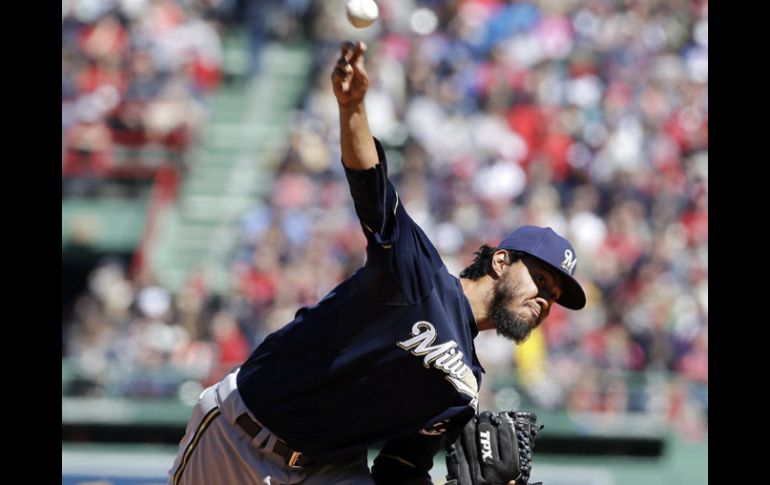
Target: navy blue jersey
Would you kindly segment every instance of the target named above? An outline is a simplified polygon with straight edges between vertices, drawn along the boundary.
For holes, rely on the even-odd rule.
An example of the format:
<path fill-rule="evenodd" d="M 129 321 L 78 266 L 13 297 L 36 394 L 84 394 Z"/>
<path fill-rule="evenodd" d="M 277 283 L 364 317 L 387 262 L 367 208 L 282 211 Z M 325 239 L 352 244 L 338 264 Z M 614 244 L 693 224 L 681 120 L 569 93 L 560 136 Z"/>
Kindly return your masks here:
<path fill-rule="evenodd" d="M 453 419 L 463 422 L 475 412 L 482 369 L 474 350 L 473 340 L 478 330 L 459 280 L 448 272 L 432 243 L 406 212 L 387 176 L 387 166 L 382 148 L 377 141 L 379 164 L 370 170 L 345 170 L 357 212 L 367 239 L 367 263 L 314 306 L 301 308 L 293 321 L 266 338 L 243 365 L 238 376 L 238 390 L 254 415 L 295 449 L 314 457 L 332 457 L 365 447 L 369 444 L 423 431 L 431 434 Z"/>

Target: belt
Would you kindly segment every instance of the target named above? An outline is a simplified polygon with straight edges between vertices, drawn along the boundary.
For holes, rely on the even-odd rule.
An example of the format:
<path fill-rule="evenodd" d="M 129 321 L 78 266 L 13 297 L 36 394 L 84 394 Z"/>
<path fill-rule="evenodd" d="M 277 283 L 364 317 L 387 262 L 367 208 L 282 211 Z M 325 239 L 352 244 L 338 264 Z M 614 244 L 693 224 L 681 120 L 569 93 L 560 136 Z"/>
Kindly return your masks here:
<path fill-rule="evenodd" d="M 313 466 L 314 462 L 308 457 L 299 452 L 292 450 L 287 443 L 280 439 L 278 439 L 273 447 L 272 451 L 282 457 L 290 468 L 303 468 Z M 249 435 L 254 438 L 264 427 L 250 418 L 245 412 L 236 419 L 236 423 Z"/>

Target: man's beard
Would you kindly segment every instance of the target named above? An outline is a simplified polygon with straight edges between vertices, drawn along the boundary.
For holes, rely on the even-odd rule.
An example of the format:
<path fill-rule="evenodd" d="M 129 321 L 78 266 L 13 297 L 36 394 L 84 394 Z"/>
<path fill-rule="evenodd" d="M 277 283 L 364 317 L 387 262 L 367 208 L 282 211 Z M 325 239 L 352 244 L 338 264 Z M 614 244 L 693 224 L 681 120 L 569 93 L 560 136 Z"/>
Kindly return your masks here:
<path fill-rule="evenodd" d="M 488 310 L 488 315 L 494 324 L 497 334 L 510 339 L 517 343 L 520 343 L 527 339 L 531 331 L 531 326 L 521 318 L 514 315 L 508 308 L 510 303 L 519 293 L 511 288 L 504 278 L 500 278 L 495 284 L 493 297 Z"/>

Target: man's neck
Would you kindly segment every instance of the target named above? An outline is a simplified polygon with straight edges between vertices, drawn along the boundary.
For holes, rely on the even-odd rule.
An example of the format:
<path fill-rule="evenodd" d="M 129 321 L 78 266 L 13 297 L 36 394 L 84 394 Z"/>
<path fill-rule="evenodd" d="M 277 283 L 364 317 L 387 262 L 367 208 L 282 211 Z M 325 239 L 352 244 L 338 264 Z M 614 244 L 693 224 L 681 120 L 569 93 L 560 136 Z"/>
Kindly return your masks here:
<path fill-rule="evenodd" d="M 473 316 L 479 331 L 494 329 L 494 325 L 488 317 L 487 312 L 492 295 L 492 288 L 493 284 L 492 279 L 488 276 L 483 276 L 477 280 L 473 280 L 466 278 L 460 278 L 460 282 L 464 293 L 470 304 Z"/>

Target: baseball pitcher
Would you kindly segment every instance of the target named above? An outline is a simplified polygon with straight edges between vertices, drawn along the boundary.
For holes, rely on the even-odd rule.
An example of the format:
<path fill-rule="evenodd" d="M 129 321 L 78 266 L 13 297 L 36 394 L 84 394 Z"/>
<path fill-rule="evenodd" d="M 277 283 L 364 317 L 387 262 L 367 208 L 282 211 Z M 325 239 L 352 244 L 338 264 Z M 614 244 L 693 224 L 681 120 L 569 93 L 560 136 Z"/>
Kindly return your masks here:
<path fill-rule="evenodd" d="M 472 264 L 457 277 L 448 272 L 432 242 L 408 214 L 388 176 L 388 167 L 383 148 L 370 132 L 364 102 L 369 82 L 364 63 L 366 45 L 344 43 L 330 80 L 339 106 L 342 161 L 356 212 L 367 240 L 367 263 L 313 306 L 298 309 L 293 320 L 266 338 L 239 368 L 200 395 L 169 476 L 169 484 L 225 485 L 254 484 L 429 484 L 434 455 L 448 445 L 449 480 L 462 485 L 528 483 L 531 451 L 537 429 L 534 417 L 523 413 L 478 413 L 478 394 L 483 371 L 474 349 L 474 337 L 481 331 L 491 330 L 518 343 L 546 319 L 555 302 L 573 310 L 585 306 L 585 294 L 574 276 L 577 258 L 571 243 L 549 228 L 526 226 L 515 229 L 494 247 L 481 246 Z M 371 470 L 367 466 L 367 447 L 384 442 Z"/>

